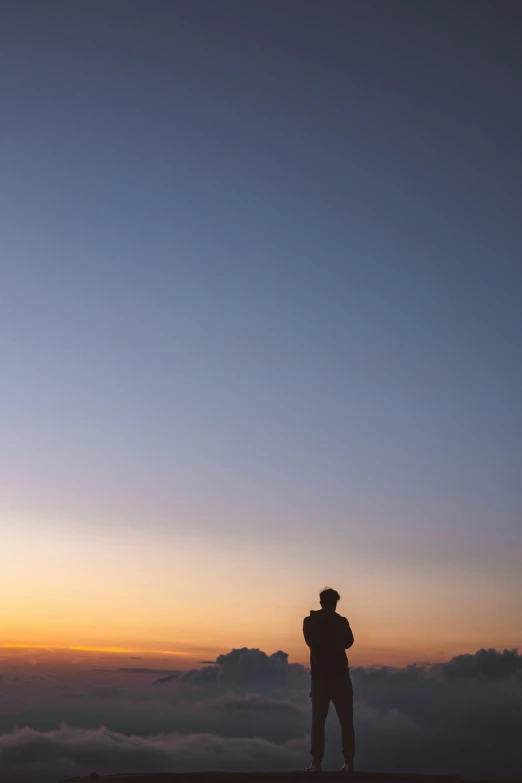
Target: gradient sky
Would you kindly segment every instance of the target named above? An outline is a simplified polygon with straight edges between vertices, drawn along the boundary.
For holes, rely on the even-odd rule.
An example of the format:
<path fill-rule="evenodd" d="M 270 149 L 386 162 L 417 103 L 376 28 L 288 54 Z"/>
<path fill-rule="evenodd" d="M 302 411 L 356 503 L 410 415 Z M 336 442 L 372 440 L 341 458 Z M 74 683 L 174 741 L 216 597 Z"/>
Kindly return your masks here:
<path fill-rule="evenodd" d="M 357 638 L 351 659 L 360 663 L 439 659 L 484 646 L 521 646 L 522 536 L 522 202 L 521 5 L 517 2 L 294 0 L 74 0 L 6 0 L 0 13 L 1 172 L 0 385 L 0 526 L 0 643 L 183 652 L 188 660 L 244 645 L 287 650 L 295 660 L 307 660 L 300 625 L 325 583 L 337 588 Z"/>

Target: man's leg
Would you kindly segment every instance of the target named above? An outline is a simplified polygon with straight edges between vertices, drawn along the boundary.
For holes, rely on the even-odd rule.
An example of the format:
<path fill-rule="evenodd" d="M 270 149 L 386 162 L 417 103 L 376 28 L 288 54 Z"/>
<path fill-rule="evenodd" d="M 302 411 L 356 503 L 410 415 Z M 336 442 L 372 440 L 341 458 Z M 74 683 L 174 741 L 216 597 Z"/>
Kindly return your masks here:
<path fill-rule="evenodd" d="M 327 681 L 321 680 L 313 680 L 311 685 L 312 707 L 311 754 L 312 760 L 321 763 L 324 754 L 325 742 L 325 723 L 329 709 L 330 695 Z"/>
<path fill-rule="evenodd" d="M 339 679 L 332 683 L 332 699 L 341 725 L 342 735 L 342 749 L 345 762 L 349 764 L 353 764 L 355 751 L 354 729 L 353 716 L 353 691 L 351 679 L 348 675 L 346 678 Z"/>

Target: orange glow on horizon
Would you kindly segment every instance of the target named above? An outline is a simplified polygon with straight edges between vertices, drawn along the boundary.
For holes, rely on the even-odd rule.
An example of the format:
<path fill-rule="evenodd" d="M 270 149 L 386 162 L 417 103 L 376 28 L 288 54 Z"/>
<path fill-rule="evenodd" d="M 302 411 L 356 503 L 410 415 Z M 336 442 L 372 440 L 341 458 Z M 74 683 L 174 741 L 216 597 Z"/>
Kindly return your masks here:
<path fill-rule="evenodd" d="M 48 525 L 43 536 L 40 524 L 23 522 L 6 526 L 4 547 L 13 553 L 0 570 L 0 591 L 12 598 L 3 608 L 0 648 L 1 659 L 42 658 L 97 662 L 105 655 L 112 666 L 117 656 L 164 658 L 182 670 L 241 647 L 257 648 L 269 654 L 280 649 L 288 653 L 291 661 L 308 665 L 309 653 L 302 636 L 302 619 L 318 602 L 317 589 L 331 583 L 343 597 L 338 611 L 349 619 L 355 635 L 355 645 L 349 652 L 350 665 L 403 665 L 444 660 L 485 647 L 507 648 L 520 647 L 519 599 L 520 565 L 518 551 L 502 552 L 489 566 L 477 556 L 474 568 L 457 563 L 410 564 L 408 568 L 349 550 L 349 566 L 342 546 L 318 557 L 315 548 L 277 547 L 271 540 L 265 543 L 207 537 L 202 545 L 202 537 L 163 532 L 145 537 L 117 537 L 87 528 L 78 538 L 66 526 Z M 267 581 L 267 562 L 274 577 Z M 95 562 L 97 578 L 92 577 Z"/>
<path fill-rule="evenodd" d="M 34 644 L 8 643 L 2 643 L 0 647 L 4 648 L 27 649 L 39 649 L 50 650 L 63 649 L 52 645 Z"/>
<path fill-rule="evenodd" d="M 96 647 L 76 645 L 74 646 L 63 646 L 36 644 L 12 643 L 2 643 L 0 647 L 10 649 L 39 649 L 51 651 L 72 651 L 95 652 L 121 654 L 140 652 L 152 655 L 156 654 L 178 656 L 188 656 L 190 653 L 183 651 L 155 650 L 117 647 Z"/>

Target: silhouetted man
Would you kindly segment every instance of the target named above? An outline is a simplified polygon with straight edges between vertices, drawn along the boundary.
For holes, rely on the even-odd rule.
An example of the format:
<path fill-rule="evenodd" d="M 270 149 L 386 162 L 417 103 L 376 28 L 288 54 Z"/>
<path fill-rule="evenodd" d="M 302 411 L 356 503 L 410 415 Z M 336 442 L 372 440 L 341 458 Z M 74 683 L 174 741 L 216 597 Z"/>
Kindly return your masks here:
<path fill-rule="evenodd" d="M 312 761 L 306 771 L 321 772 L 325 741 L 325 723 L 331 701 L 333 702 L 341 725 L 342 735 L 342 749 L 345 762 L 341 771 L 349 773 L 353 773 L 354 749 L 353 703 L 353 693 L 347 657 L 345 650 L 353 646 L 354 638 L 348 620 L 335 612 L 340 597 L 336 590 L 325 588 L 320 594 L 321 610 L 313 611 L 304 619 L 303 632 L 305 640 L 310 649 L 312 713 L 311 750 Z"/>

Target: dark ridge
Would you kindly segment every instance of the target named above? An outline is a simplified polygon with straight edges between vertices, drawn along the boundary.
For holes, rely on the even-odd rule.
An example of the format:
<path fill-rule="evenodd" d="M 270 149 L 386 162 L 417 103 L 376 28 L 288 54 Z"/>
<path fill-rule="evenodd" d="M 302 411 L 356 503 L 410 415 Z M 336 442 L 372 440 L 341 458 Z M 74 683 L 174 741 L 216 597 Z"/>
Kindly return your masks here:
<path fill-rule="evenodd" d="M 294 772 L 205 772 L 183 773 L 126 773 L 102 776 L 92 772 L 90 776 L 78 778 L 69 778 L 63 783 L 91 783 L 96 780 L 106 783 L 161 783 L 229 783 L 287 783 L 304 783 L 319 778 L 318 783 L 323 783 L 326 779 L 330 781 L 351 781 L 351 783 L 459 783 L 500 783 L 500 781 L 486 780 L 476 781 L 465 781 L 457 776 L 389 773 L 358 772 L 351 776 L 340 772 L 333 772 L 311 773 L 300 771 Z M 503 780 L 502 783 L 522 783 L 522 781 L 507 781 Z"/>

